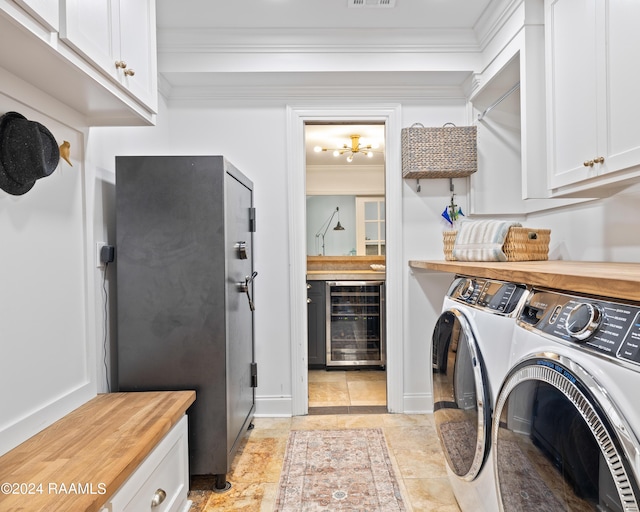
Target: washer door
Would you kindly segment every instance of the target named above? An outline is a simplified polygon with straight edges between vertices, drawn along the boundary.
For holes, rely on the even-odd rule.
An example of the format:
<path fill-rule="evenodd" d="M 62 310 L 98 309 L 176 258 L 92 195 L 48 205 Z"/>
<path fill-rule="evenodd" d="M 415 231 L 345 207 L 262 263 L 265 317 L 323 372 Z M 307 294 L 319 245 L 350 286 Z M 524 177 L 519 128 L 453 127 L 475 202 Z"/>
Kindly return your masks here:
<path fill-rule="evenodd" d="M 575 362 L 555 354 L 546 353 L 536 355 L 521 362 L 507 376 L 496 404 L 493 424 L 494 462 L 497 490 L 502 511 L 638 511 L 639 486 L 628 460 L 638 460 L 640 449 L 626 422 L 604 389 Z"/>
<path fill-rule="evenodd" d="M 433 365 L 434 417 L 438 433 L 448 465 L 454 474 L 469 482 L 477 477 L 488 454 L 490 438 L 490 416 L 488 379 L 475 337 L 466 318 L 460 311 L 453 309 L 443 313 L 438 319 L 433 334 Z"/>

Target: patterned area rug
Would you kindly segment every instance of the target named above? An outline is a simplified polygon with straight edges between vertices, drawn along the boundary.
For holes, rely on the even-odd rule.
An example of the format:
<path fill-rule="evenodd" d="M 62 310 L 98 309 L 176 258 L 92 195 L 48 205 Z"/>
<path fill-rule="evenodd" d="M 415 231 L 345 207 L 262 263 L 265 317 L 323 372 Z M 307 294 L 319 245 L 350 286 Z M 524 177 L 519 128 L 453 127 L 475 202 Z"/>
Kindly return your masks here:
<path fill-rule="evenodd" d="M 289 436 L 275 507 L 276 512 L 354 511 L 383 512 L 406 511 L 397 481 L 390 461 L 382 429 L 372 429 L 292 431 Z"/>

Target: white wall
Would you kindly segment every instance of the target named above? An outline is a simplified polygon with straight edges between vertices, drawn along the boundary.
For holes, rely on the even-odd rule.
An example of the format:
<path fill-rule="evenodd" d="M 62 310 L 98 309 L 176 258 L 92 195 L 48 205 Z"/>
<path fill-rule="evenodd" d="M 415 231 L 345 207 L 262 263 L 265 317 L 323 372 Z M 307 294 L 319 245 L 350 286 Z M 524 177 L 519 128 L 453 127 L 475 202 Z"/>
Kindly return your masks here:
<path fill-rule="evenodd" d="M 640 229 L 638 229 L 638 218 L 640 214 L 640 182 L 613 196 L 570 207 L 529 215 L 527 222 L 533 227 L 551 227 L 550 259 L 594 261 L 640 262 Z"/>
<path fill-rule="evenodd" d="M 70 142 L 72 167 L 62 160 L 56 170 L 48 177 L 38 180 L 33 188 L 24 195 L 13 196 L 0 189 L 0 454 L 4 453 L 73 409 L 95 396 L 97 385 L 95 302 L 99 271 L 92 265 L 93 251 L 89 242 L 93 237 L 92 210 L 93 176 L 84 169 L 85 122 L 75 113 L 41 92 L 0 69 L 0 113 L 15 111 L 46 126 L 60 144 L 65 140 Z"/>

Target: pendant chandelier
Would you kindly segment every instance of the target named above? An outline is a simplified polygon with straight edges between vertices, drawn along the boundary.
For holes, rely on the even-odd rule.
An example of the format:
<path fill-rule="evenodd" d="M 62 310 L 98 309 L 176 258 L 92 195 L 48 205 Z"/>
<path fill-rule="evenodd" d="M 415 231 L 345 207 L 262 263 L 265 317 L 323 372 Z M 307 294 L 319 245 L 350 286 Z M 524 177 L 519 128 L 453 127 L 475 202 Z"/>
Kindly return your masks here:
<path fill-rule="evenodd" d="M 333 151 L 333 155 L 336 157 L 347 154 L 346 160 L 350 163 L 353 161 L 354 155 L 361 154 L 371 158 L 378 147 L 378 144 L 360 145 L 360 135 L 354 134 L 350 135 L 351 141 L 351 146 L 345 143 L 342 148 L 340 148 L 333 150 L 319 146 L 314 147 L 314 152 L 320 152 Z"/>

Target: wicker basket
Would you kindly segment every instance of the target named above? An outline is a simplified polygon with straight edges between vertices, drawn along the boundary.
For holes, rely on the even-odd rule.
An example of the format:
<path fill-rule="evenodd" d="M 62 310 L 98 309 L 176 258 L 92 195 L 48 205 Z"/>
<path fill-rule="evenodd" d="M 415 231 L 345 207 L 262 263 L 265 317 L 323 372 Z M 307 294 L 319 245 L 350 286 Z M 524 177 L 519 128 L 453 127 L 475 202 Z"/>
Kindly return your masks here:
<path fill-rule="evenodd" d="M 550 240 L 550 229 L 535 229 L 523 227 L 515 227 L 511 226 L 508 232 L 503 245 L 503 251 L 507 257 L 507 261 L 534 261 L 547 260 Z M 449 230 L 443 232 L 444 252 L 445 260 L 450 261 L 455 261 L 453 254 L 457 230 Z"/>
<path fill-rule="evenodd" d="M 477 130 L 475 126 L 456 127 L 456 125 L 439 127 L 426 127 L 417 123 L 408 128 L 403 128 L 401 132 L 402 160 L 403 178 L 413 178 L 417 179 L 430 178 L 456 178 L 465 177 L 477 171 Z"/>

